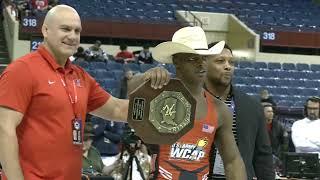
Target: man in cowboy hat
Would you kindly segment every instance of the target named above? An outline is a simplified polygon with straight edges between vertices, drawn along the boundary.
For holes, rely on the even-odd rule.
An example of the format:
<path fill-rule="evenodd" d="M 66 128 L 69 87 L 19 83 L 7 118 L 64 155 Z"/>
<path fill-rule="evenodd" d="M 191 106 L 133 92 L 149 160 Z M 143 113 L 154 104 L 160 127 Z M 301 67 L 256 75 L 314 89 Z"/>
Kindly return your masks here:
<path fill-rule="evenodd" d="M 201 27 L 185 27 L 177 31 L 173 36 L 172 41 L 161 43 L 153 49 L 153 55 L 155 59 L 163 63 L 173 63 L 176 68 L 176 77 L 181 80 L 193 96 L 197 102 L 196 106 L 195 121 L 193 129 L 180 138 L 177 142 L 171 145 L 159 145 L 159 152 L 157 156 L 158 160 L 158 171 L 155 172 L 158 179 L 186 179 L 191 180 L 206 179 L 210 168 L 209 156 L 212 144 L 215 143 L 221 152 L 224 164 L 226 168 L 226 173 L 227 179 L 233 179 L 242 180 L 247 179 L 244 164 L 237 147 L 232 132 L 232 117 L 226 105 L 212 96 L 203 89 L 204 80 L 206 76 L 207 66 L 206 61 L 208 56 L 218 54 L 222 51 L 225 43 L 222 41 L 212 48 L 208 49 L 205 33 Z"/>

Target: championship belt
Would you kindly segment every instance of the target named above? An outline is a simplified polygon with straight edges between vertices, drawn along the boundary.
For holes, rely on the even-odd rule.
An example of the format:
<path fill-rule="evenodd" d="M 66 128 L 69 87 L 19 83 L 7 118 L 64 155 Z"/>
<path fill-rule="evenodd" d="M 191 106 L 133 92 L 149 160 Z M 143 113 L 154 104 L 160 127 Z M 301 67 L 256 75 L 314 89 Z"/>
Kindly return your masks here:
<path fill-rule="evenodd" d="M 160 89 L 155 89 L 151 88 L 151 82 L 148 81 L 141 85 L 129 95 L 129 103 L 128 122 L 131 128 L 133 128 L 138 136 L 146 143 L 153 144 L 173 144 L 185 134 L 193 128 L 195 116 L 196 105 L 196 101 L 188 90 L 180 80 L 176 79 L 171 79 L 167 85 Z"/>

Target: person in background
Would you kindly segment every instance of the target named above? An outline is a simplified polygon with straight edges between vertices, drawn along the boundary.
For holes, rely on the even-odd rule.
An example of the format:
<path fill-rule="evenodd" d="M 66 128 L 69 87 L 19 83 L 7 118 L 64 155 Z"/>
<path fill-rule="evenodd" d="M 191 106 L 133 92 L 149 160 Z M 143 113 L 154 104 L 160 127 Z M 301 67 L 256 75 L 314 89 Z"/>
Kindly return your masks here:
<path fill-rule="evenodd" d="M 149 46 L 148 45 L 144 45 L 143 48 L 142 52 L 141 50 L 138 56 L 138 60 L 140 64 L 152 64 L 153 62 L 152 54 L 151 53 L 149 49 Z"/>
<path fill-rule="evenodd" d="M 113 170 L 118 166 L 119 162 L 117 161 L 110 165 L 111 166 L 106 166 L 103 164 L 101 156 L 99 152 L 96 148 L 92 146 L 93 141 L 95 136 L 93 132 L 94 131 L 93 124 L 90 122 L 86 122 L 86 124 L 84 130 L 84 141 L 83 145 L 82 168 L 82 173 L 85 174 L 98 176 L 96 175 L 110 175 Z"/>
<path fill-rule="evenodd" d="M 305 118 L 294 122 L 291 129 L 292 135 L 291 133 L 293 143 L 297 152 L 300 153 L 318 153 L 320 159 L 320 135 L 319 131 L 320 129 L 319 108 L 319 97 L 311 97 L 306 100 L 304 111 L 305 113 Z"/>
<path fill-rule="evenodd" d="M 282 156 L 281 156 L 283 152 L 286 152 L 288 147 L 288 134 L 285 129 L 282 125 L 275 117 L 274 109 L 272 105 L 271 104 L 269 105 L 264 105 L 264 111 L 265 119 L 267 124 L 267 128 L 269 135 L 269 136 L 271 143 L 273 155 L 281 159 Z"/>
<path fill-rule="evenodd" d="M 259 102 L 258 102 L 253 98 L 242 92 L 236 87 L 232 85 L 232 78 L 234 74 L 234 69 L 235 61 L 233 57 L 232 49 L 226 44 L 223 50 L 219 55 L 208 57 L 208 70 L 205 82 L 205 89 L 211 94 L 226 104 L 233 115 L 233 121 L 232 130 L 241 155 L 245 164 L 248 177 L 250 180 L 255 177 L 264 180 L 273 180 L 275 176 L 273 166 L 272 151 L 267 131 L 262 108 Z M 211 177 L 220 178 L 224 178 L 224 168 L 218 151 L 213 148 L 211 162 L 214 162 L 214 168 L 212 173 L 211 171 Z M 218 42 L 210 43 L 208 48 L 215 46 Z"/>
<path fill-rule="evenodd" d="M 106 61 L 108 58 L 106 52 L 101 49 L 101 41 L 97 40 L 96 40 L 93 46 L 90 47 L 85 51 L 90 60 L 95 61 Z"/>
<path fill-rule="evenodd" d="M 77 52 L 71 57 L 75 60 L 74 61 L 78 62 L 83 61 L 87 61 L 88 59 L 88 57 L 84 50 L 84 48 L 80 46 L 79 48 L 78 46 Z"/>
<path fill-rule="evenodd" d="M 95 136 L 93 144 L 93 146 L 97 148 L 102 156 L 104 157 L 108 157 L 115 156 L 119 153 L 120 149 L 121 142 L 121 138 L 123 134 L 124 123 L 120 122 L 110 121 L 105 121 L 99 118 L 92 118 L 92 122 L 94 126 L 94 132 Z"/>
<path fill-rule="evenodd" d="M 135 58 L 132 52 L 128 51 L 127 49 L 127 45 L 125 44 L 121 44 L 120 47 L 120 52 L 117 53 L 115 57 L 116 61 L 120 61 L 123 60 L 125 64 L 126 63 L 131 62 L 135 62 Z"/>
<path fill-rule="evenodd" d="M 48 9 L 48 0 L 31 0 L 31 4 L 32 4 L 34 10 L 42 12 L 40 11 L 44 11 Z"/>
<path fill-rule="evenodd" d="M 276 107 L 276 104 L 270 95 L 267 89 L 263 89 L 260 93 L 260 96 L 262 105 L 265 105 L 270 104 L 274 107 Z"/>

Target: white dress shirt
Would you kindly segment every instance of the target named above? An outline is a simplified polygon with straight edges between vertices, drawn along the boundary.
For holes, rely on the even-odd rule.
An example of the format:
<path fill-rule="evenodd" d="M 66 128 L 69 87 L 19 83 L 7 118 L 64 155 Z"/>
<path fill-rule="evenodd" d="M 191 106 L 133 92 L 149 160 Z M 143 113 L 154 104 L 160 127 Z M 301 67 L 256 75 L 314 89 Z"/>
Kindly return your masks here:
<path fill-rule="evenodd" d="M 304 119 L 296 121 L 293 125 L 291 130 L 292 132 L 292 140 L 295 146 L 296 152 L 301 153 L 318 153 L 320 158 L 320 119 L 314 120 L 309 120 L 308 118 L 304 118 Z"/>

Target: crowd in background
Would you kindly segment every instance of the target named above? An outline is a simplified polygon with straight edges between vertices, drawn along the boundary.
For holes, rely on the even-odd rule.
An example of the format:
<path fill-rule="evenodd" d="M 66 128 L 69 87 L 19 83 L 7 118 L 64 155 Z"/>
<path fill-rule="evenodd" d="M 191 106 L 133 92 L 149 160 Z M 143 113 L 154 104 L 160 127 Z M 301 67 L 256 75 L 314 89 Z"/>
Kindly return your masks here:
<path fill-rule="evenodd" d="M 100 61 L 105 62 L 109 60 L 117 62 L 126 64 L 128 63 L 149 64 L 153 64 L 154 62 L 151 52 L 148 45 L 147 44 L 143 45 L 142 50 L 133 52 L 129 51 L 126 44 L 121 44 L 119 47 L 119 52 L 114 56 L 113 56 L 109 54 L 101 48 L 101 41 L 97 40 L 96 40 L 94 44 L 87 49 L 84 49 L 84 48 L 80 46 L 77 51 L 73 56 L 74 61 L 85 61 L 89 62 L 94 61 Z"/>
<path fill-rule="evenodd" d="M 48 11 L 53 7 L 59 4 L 59 0 L 3 0 L 2 4 L 6 6 L 9 6 L 11 10 L 11 15 L 15 17 L 18 20 L 25 16 L 36 16 L 39 14 L 44 14 Z"/>

